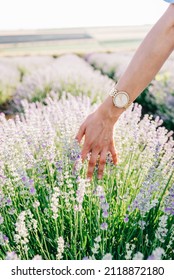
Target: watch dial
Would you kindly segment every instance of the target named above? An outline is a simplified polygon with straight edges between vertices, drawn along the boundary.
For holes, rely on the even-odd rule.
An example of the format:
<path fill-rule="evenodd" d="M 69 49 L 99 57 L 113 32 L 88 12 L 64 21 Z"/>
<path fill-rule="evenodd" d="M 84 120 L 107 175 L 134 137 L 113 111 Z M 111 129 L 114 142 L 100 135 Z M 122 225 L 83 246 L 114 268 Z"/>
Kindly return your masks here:
<path fill-rule="evenodd" d="M 128 93 L 120 92 L 114 97 L 114 103 L 117 107 L 121 108 L 127 105 L 129 101 L 129 98 L 127 94 Z"/>

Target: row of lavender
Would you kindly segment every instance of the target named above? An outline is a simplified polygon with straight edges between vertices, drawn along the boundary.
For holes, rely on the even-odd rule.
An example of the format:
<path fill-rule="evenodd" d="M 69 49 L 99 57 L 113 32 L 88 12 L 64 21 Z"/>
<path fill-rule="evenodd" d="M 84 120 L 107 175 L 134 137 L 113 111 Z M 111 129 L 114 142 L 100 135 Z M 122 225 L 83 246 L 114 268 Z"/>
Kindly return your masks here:
<path fill-rule="evenodd" d="M 99 181 L 96 176 L 97 166 L 92 182 L 85 179 L 87 163 L 82 164 L 80 156 L 81 148 L 74 139 L 80 125 L 87 115 L 94 110 L 105 96 L 113 81 L 94 70 L 80 58 L 73 55 L 67 55 L 52 61 L 47 65 L 31 69 L 24 73 L 21 81 L 16 86 L 13 102 L 17 110 L 23 112 L 12 119 L 7 121 L 4 114 L 0 114 L 0 259 L 130 259 L 174 259 L 174 176 L 173 172 L 174 160 L 174 141 L 171 133 L 161 126 L 161 120 L 157 117 L 154 122 L 148 114 L 142 118 L 140 105 L 134 104 L 120 117 L 115 126 L 114 137 L 115 144 L 119 154 L 119 164 L 115 167 L 108 156 L 103 179 Z"/>
<path fill-rule="evenodd" d="M 143 106 L 143 113 L 153 114 L 155 116 L 159 116 L 164 121 L 164 125 L 170 130 L 174 130 L 174 112 L 173 108 L 174 104 L 174 66 L 173 57 L 171 57 L 163 66 L 159 74 L 155 78 L 152 82 L 143 92 L 137 99 L 136 101 Z M 121 53 L 112 53 L 108 54 L 104 53 L 96 53 L 88 55 L 86 59 L 94 68 L 99 70 L 105 75 L 107 75 L 114 80 L 117 81 L 124 71 L 126 67 L 130 61 L 133 55 L 133 52 Z"/>
<path fill-rule="evenodd" d="M 12 57 L 14 58 L 6 57 L 1 57 L 0 60 L 0 74 L 1 72 L 0 79 L 0 106 L 5 105 L 7 101 L 11 100 L 12 99 L 15 92 L 16 88 L 20 83 L 23 79 L 24 76 L 40 68 L 44 67 L 49 64 L 53 61 L 53 58 L 49 57 Z"/>
<path fill-rule="evenodd" d="M 0 69 L 1 73 L 0 82 L 0 106 L 8 100 L 11 100 L 8 108 L 9 113 L 20 112 L 20 103 L 21 99 L 26 99 L 31 102 L 42 101 L 52 89 L 56 91 L 60 97 L 64 91 L 77 94 L 83 94 L 86 96 L 90 96 L 92 100 L 103 99 L 113 83 L 114 82 L 106 77 L 108 76 L 102 76 L 99 71 L 93 71 L 92 67 L 89 65 L 82 59 L 74 55 L 65 55 L 55 59 L 48 57 L 38 57 L 8 58 L 0 58 Z"/>

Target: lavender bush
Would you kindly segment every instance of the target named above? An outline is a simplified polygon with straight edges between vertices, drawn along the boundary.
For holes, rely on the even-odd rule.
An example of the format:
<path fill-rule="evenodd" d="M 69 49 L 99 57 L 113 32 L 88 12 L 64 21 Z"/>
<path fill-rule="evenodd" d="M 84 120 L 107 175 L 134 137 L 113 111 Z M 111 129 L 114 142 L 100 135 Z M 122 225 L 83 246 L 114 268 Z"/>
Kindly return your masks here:
<path fill-rule="evenodd" d="M 6 113 L 7 114 L 12 114 L 16 111 L 12 109 L 12 108 L 14 96 L 16 91 L 16 87 L 20 85 L 20 84 L 24 78 L 25 75 L 30 74 L 34 71 L 36 71 L 40 68 L 48 67 L 48 65 L 52 63 L 54 59 L 52 57 L 48 56 L 35 56 L 29 57 L 31 56 L 25 57 L 1 57 L 0 60 L 0 74 L 1 72 L 0 81 L 0 111 L 2 111 Z"/>
<path fill-rule="evenodd" d="M 11 99 L 14 93 L 16 87 L 20 80 L 20 76 L 18 70 L 9 63 L 3 63 L 1 60 L 0 65 L 0 106 L 4 104 L 7 100 Z"/>
<path fill-rule="evenodd" d="M 9 66 L 18 70 L 20 74 L 20 79 L 22 80 L 25 75 L 33 72 L 34 71 L 40 69 L 38 68 L 43 68 L 47 66 L 53 62 L 54 61 L 53 57 L 49 56 L 22 56 L 20 57 L 1 57 L 0 60 L 0 64 L 8 65 Z"/>
<path fill-rule="evenodd" d="M 115 80 L 116 80 L 121 76 L 128 65 L 134 53 L 130 52 L 125 53 L 121 52 L 116 52 L 118 53 L 96 53 L 88 54 L 85 58 L 86 61 L 90 64 L 96 69 L 100 70 L 103 73 L 101 74 L 107 75 L 111 78 Z"/>
<path fill-rule="evenodd" d="M 158 117 L 154 121 L 147 115 L 141 120 L 141 106 L 134 104 L 120 117 L 115 126 L 114 138 L 116 147 L 119 153 L 119 162 L 117 166 L 113 165 L 109 154 L 103 179 L 99 181 L 96 176 L 97 166 L 91 183 L 85 177 L 87 166 L 87 161 L 82 165 L 80 154 L 81 149 L 74 138 L 81 123 L 87 115 L 96 108 L 97 103 L 91 105 L 91 98 L 83 96 L 75 97 L 68 94 L 68 100 L 64 95 L 60 101 L 57 93 L 52 92 L 44 102 L 45 106 L 38 102 L 29 104 L 27 100 L 22 101 L 24 113 L 7 122 L 3 114 L 0 115 L 0 259 L 86 259 L 174 259 L 174 206 L 174 176 L 173 172 L 174 160 L 174 142 L 170 132 L 161 126 L 162 122 Z"/>
<path fill-rule="evenodd" d="M 161 75 L 157 75 L 156 79 L 154 79 L 152 83 L 149 87 L 149 95 L 146 96 L 147 101 L 148 103 L 151 99 L 151 103 L 155 106 L 156 106 L 156 110 L 154 110 L 155 116 L 159 115 L 163 120 L 166 126 L 170 129 L 174 130 L 174 110 L 173 112 L 174 104 L 174 79 L 173 75 L 167 74 L 168 73 Z M 155 103 L 154 105 L 154 101 L 155 99 Z"/>
<path fill-rule="evenodd" d="M 94 71 L 92 67 L 87 64 L 84 60 L 75 55 L 71 54 L 62 56 L 56 59 L 47 67 L 37 70 L 29 75 L 25 76 L 22 83 L 18 87 L 16 91 L 15 99 L 17 104 L 19 105 L 21 99 L 26 99 L 31 102 L 34 101 L 42 101 L 47 95 L 51 90 L 57 91 L 59 96 L 62 96 L 63 92 L 69 92 L 77 95 L 79 94 L 83 94 L 91 97 L 93 103 L 98 99 L 103 99 L 107 91 L 112 87 L 113 81 L 108 78 L 101 75 L 99 71 Z"/>

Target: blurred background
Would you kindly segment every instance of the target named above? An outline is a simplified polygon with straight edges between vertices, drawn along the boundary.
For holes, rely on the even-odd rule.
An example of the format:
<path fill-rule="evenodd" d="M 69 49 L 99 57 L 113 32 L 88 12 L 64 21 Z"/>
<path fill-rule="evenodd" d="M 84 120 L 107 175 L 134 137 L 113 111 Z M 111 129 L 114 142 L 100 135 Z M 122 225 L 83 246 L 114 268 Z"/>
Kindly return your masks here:
<path fill-rule="evenodd" d="M 41 54 L 51 54 L 56 55 L 61 53 L 74 52 L 81 53 L 95 51 L 109 51 L 135 49 L 151 27 L 163 13 L 168 5 L 162 0 L 148 0 L 144 1 L 136 0 L 87 0 L 66 0 L 62 1 L 58 0 L 32 0 L 28 1 L 18 0 L 0 0 L 0 56 L 8 55 L 12 56 L 16 55 Z"/>

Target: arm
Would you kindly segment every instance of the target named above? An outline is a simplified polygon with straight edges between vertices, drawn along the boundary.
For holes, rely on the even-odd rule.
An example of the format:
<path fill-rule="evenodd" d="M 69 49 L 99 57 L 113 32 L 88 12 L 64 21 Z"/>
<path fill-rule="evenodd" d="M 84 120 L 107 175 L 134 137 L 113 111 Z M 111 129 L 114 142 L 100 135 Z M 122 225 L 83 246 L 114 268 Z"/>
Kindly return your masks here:
<path fill-rule="evenodd" d="M 147 35 L 137 50 L 135 54 L 122 77 L 120 79 L 117 84 L 117 88 L 124 91 L 128 92 L 132 101 L 134 101 L 138 96 L 151 81 L 160 69 L 163 64 L 174 49 L 174 4 L 171 4 L 167 10 Z M 110 97 L 109 97 L 104 105 L 107 104 L 107 109 L 110 108 L 111 117 L 114 117 L 115 121 L 117 120 L 117 116 L 119 116 L 123 111 L 112 106 L 112 101 Z"/>
<path fill-rule="evenodd" d="M 150 82 L 159 70 L 174 48 L 174 4 L 171 4 L 164 14 L 149 32 L 139 47 L 127 68 L 125 72 L 117 83 L 117 87 L 119 90 L 123 90 L 129 93 L 131 101 L 134 101 L 137 97 Z M 100 155 L 98 177 L 100 180 L 102 177 L 106 159 L 107 152 L 110 151 L 112 155 L 113 161 L 116 165 L 117 161 L 117 154 L 114 146 L 113 135 L 114 125 L 123 111 L 125 110 L 117 108 L 113 105 L 112 97 L 108 96 L 107 98 L 94 113 L 90 114 L 81 126 L 77 135 L 76 138 L 79 142 L 85 134 L 85 142 L 82 151 L 82 160 L 84 161 L 88 153 L 91 152 L 91 155 L 89 163 L 87 176 L 91 178 L 97 161 L 98 155 Z"/>

